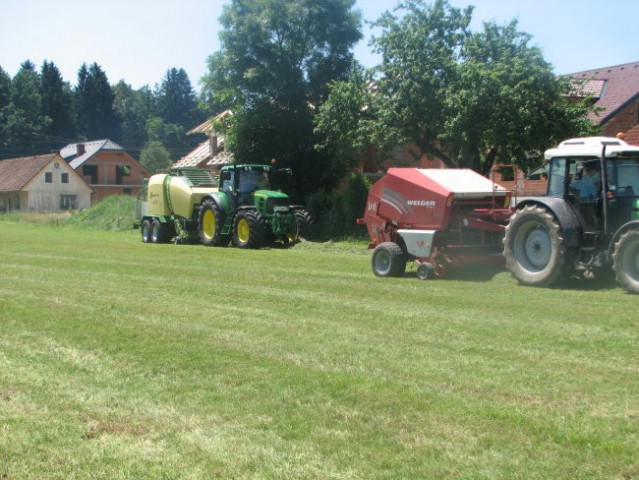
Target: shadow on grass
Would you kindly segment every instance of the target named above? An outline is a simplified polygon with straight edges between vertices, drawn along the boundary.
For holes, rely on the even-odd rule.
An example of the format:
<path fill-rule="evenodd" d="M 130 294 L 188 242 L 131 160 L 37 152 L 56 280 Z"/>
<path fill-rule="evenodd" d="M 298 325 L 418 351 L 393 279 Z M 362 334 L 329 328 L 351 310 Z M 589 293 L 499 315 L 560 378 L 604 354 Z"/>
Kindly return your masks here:
<path fill-rule="evenodd" d="M 451 281 L 474 282 L 488 282 L 493 280 L 498 274 L 509 273 L 503 262 L 494 262 L 488 263 L 477 262 L 460 265 L 451 266 L 446 269 L 444 276 L 439 277 L 433 276 L 425 281 Z M 579 291 L 598 291 L 615 290 L 620 288 L 615 279 L 614 273 L 608 269 L 601 269 L 594 272 L 578 272 L 565 281 L 558 284 L 552 287 L 544 287 L 556 290 Z M 404 277 L 416 279 L 416 266 L 409 265 Z M 545 288 L 543 287 L 521 286 L 524 288 Z M 517 281 L 513 279 L 515 286 L 517 286 Z"/>
<path fill-rule="evenodd" d="M 475 262 L 448 266 L 442 276 L 434 276 L 430 277 L 425 281 L 450 281 L 487 282 L 492 280 L 498 274 L 506 271 L 503 262 Z M 408 264 L 405 276 L 416 278 L 416 265 Z"/>

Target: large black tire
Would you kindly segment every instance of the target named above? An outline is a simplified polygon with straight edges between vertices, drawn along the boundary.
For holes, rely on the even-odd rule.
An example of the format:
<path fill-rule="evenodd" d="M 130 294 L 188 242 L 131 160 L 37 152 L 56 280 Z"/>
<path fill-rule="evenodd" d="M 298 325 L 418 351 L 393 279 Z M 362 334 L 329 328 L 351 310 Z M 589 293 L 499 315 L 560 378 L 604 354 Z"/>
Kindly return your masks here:
<path fill-rule="evenodd" d="M 206 246 L 226 246 L 229 242 L 229 236 L 221 233 L 224 223 L 225 217 L 213 200 L 207 199 L 202 204 L 200 208 L 198 221 L 199 235 L 201 243 Z"/>
<path fill-rule="evenodd" d="M 161 223 L 158 219 L 154 219 L 151 225 L 151 243 L 167 243 L 170 239 L 170 228 L 169 224 L 165 224 Z"/>
<path fill-rule="evenodd" d="M 617 281 L 627 292 L 636 294 L 639 293 L 639 230 L 629 230 L 623 234 L 615 245 L 615 249 L 613 255 L 613 268 Z"/>
<path fill-rule="evenodd" d="M 574 270 L 574 266 L 571 253 L 564 245 L 560 227 L 553 215 L 544 208 L 536 205 L 529 205 L 513 214 L 506 228 L 504 240 L 504 254 L 507 268 L 518 282 L 523 285 L 543 287 L 550 286 L 567 279 Z"/>
<path fill-rule="evenodd" d="M 140 228 L 141 232 L 141 239 L 143 243 L 147 243 L 151 242 L 152 229 L 152 225 L 150 220 L 149 219 L 145 219 L 142 223 Z"/>
<path fill-rule="evenodd" d="M 237 247 L 246 249 L 251 248 L 256 249 L 261 247 L 264 243 L 265 223 L 261 214 L 255 211 L 249 210 L 239 211 L 234 220 L 233 237 L 234 242 Z"/>
<path fill-rule="evenodd" d="M 406 258 L 400 246 L 393 242 L 386 242 L 377 246 L 374 250 L 372 257 L 372 268 L 375 275 L 381 277 L 398 277 L 404 275 L 406 268 Z"/>
<path fill-rule="evenodd" d="M 311 240 L 313 236 L 313 223 L 311 215 L 305 209 L 299 209 L 295 211 L 295 215 L 297 227 L 297 236 L 296 240 L 303 239 L 307 240 Z"/>

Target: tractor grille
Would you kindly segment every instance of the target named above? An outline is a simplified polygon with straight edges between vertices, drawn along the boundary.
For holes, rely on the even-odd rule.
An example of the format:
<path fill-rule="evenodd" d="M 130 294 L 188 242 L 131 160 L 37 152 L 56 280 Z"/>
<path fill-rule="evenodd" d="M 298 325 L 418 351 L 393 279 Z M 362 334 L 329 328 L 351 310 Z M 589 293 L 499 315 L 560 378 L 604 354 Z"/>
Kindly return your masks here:
<path fill-rule="evenodd" d="M 266 206 L 266 214 L 272 214 L 276 212 L 276 211 L 282 213 L 287 213 L 289 209 L 288 207 L 289 199 L 287 198 L 268 198 Z"/>

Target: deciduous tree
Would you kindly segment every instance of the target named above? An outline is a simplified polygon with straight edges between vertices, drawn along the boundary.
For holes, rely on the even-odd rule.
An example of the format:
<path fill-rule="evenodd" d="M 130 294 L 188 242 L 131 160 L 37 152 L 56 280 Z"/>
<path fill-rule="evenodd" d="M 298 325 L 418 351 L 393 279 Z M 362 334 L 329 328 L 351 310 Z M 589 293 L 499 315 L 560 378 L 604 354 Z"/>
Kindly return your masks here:
<path fill-rule="evenodd" d="M 234 110 L 233 123 L 227 137 L 239 160 L 263 163 L 275 158 L 284 166 L 293 167 L 300 184 L 306 189 L 313 189 L 330 179 L 317 173 L 330 170 L 330 159 L 313 150 L 315 142 L 312 119 L 316 109 L 326 98 L 328 81 L 346 77 L 352 62 L 352 47 L 361 37 L 359 11 L 354 9 L 355 0 L 295 0 L 287 2 L 276 0 L 233 0 L 225 9 L 220 20 L 223 28 L 221 35 L 222 49 L 209 57 L 209 71 L 203 80 L 205 95 Z"/>
<path fill-rule="evenodd" d="M 547 147 L 563 138 L 592 132 L 594 125 L 585 117 L 590 108 L 586 102 L 569 102 L 565 96 L 567 84 L 555 75 L 539 49 L 532 44 L 530 35 L 518 31 L 516 21 L 500 27 L 493 22 L 484 24 L 483 32 L 473 33 L 469 28 L 473 10 L 471 6 L 463 10 L 452 7 L 446 0 L 436 0 L 430 5 L 424 0 L 404 0 L 394 13 L 386 12 L 375 24 L 382 32 L 372 42 L 376 51 L 382 55 L 382 64 L 368 72 L 369 81 L 364 83 L 357 76 L 348 83 L 333 85 L 330 97 L 316 123 L 318 129 L 328 137 L 325 143 L 335 145 L 361 145 L 365 132 L 375 146 L 386 152 L 399 145 L 412 144 L 418 146 L 418 154 L 436 156 L 452 167 L 469 167 L 485 172 L 497 160 L 525 165 Z M 344 105 L 351 105 L 347 110 L 340 109 Z"/>
<path fill-rule="evenodd" d="M 153 114 L 153 95 L 149 87 L 145 87 L 135 90 L 128 84 L 122 80 L 113 88 L 114 98 L 114 109 L 119 121 L 121 130 L 121 135 L 120 140 L 125 148 L 134 158 L 138 158 L 143 147 L 147 143 L 146 123 L 147 119 Z"/>

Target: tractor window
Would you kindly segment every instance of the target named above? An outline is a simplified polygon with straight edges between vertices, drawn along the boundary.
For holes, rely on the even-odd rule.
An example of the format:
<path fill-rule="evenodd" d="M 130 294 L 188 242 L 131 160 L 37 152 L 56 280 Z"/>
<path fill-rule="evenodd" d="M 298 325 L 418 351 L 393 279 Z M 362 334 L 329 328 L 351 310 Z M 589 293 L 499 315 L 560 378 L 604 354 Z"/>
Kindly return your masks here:
<path fill-rule="evenodd" d="M 547 162 L 542 165 L 530 172 L 530 173 L 526 175 L 526 179 L 529 180 L 540 180 L 548 177 L 549 163 Z"/>
<path fill-rule="evenodd" d="M 601 197 L 601 185 L 600 162 L 598 158 L 579 158 L 575 160 L 571 159 L 569 167 L 569 177 L 570 181 L 568 189 L 568 193 L 576 199 L 582 202 L 592 202 Z"/>
<path fill-rule="evenodd" d="M 566 169 L 566 158 L 555 158 L 551 163 L 549 172 L 548 195 L 551 196 L 563 196 L 565 191 Z"/>
<path fill-rule="evenodd" d="M 221 190 L 228 193 L 233 191 L 234 175 L 234 170 L 224 170 L 221 174 Z"/>
<path fill-rule="evenodd" d="M 639 194 L 639 159 L 626 159 L 616 162 L 616 177 L 611 178 L 610 181 L 611 185 L 616 183 L 616 196 L 634 196 Z"/>
<path fill-rule="evenodd" d="M 267 175 L 265 171 L 261 169 L 258 170 L 245 170 L 241 172 L 239 187 L 240 193 L 249 193 L 258 189 L 269 189 L 269 183 Z"/>

